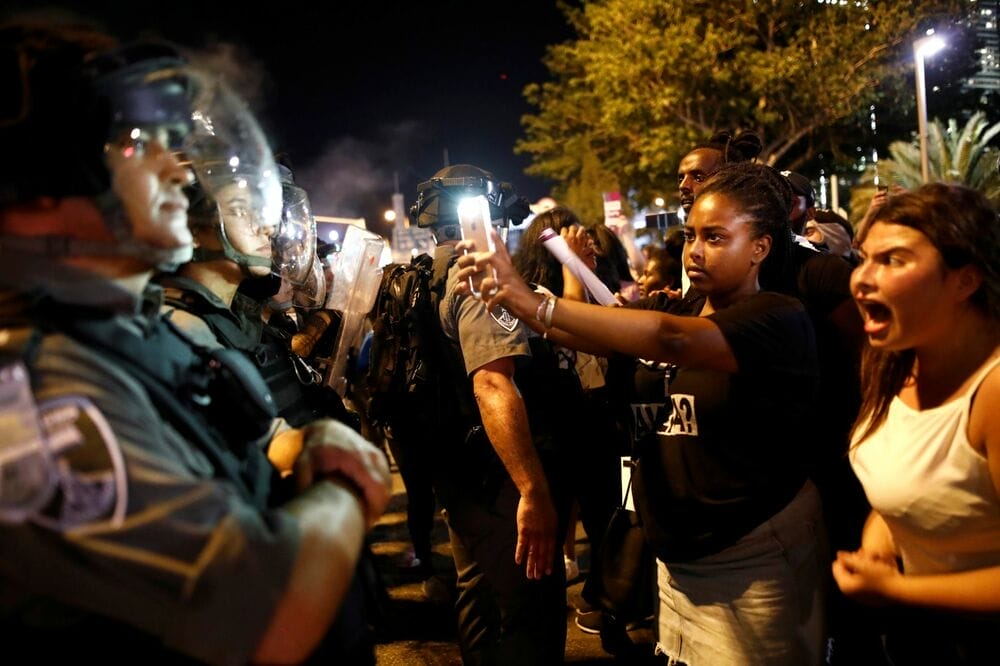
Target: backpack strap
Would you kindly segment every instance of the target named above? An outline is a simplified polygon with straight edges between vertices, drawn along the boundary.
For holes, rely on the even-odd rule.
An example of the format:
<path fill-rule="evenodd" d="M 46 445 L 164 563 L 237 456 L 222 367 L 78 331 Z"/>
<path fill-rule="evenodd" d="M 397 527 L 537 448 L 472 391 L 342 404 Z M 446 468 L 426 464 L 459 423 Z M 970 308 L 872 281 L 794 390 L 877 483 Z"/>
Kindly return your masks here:
<path fill-rule="evenodd" d="M 164 303 L 178 310 L 191 313 L 201 319 L 212 331 L 224 347 L 248 350 L 252 351 L 255 341 L 251 341 L 235 316 L 228 312 L 223 312 L 198 293 L 173 286 L 163 286 Z"/>
<path fill-rule="evenodd" d="M 435 336 L 435 353 L 440 360 L 444 376 L 452 380 L 444 382 L 440 390 L 443 408 L 447 411 L 446 418 L 457 419 L 461 427 L 463 442 L 482 427 L 482 421 L 471 383 L 466 372 L 464 360 L 459 345 L 448 338 L 441 329 L 439 308 L 446 292 L 448 277 L 451 268 L 458 260 L 458 254 L 451 252 L 437 252 L 433 260 L 430 286 L 435 326 L 438 332 Z"/>
<path fill-rule="evenodd" d="M 450 269 L 457 261 L 458 257 L 457 253 L 450 254 L 448 253 L 440 252 L 435 254 L 431 264 L 432 274 L 430 285 L 431 290 L 437 294 L 439 302 L 444 295 L 448 276 Z M 428 255 L 421 256 L 429 257 Z"/>

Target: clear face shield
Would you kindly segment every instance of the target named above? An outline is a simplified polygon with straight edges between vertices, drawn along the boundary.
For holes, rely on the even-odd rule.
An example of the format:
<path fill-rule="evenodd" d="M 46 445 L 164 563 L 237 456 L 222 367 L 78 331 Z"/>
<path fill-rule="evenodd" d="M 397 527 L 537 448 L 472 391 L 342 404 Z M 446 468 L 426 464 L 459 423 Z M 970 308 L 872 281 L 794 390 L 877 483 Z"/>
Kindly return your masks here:
<path fill-rule="evenodd" d="M 187 163 L 208 195 L 220 203 L 220 208 L 236 211 L 235 220 L 248 222 L 248 230 L 275 229 L 281 218 L 281 188 L 270 148 L 256 120 L 241 99 L 219 80 L 174 58 L 162 58 L 142 61 L 98 78 L 98 87 L 111 107 L 112 125 L 105 152 L 109 170 L 113 174 L 121 172 L 121 165 L 152 156 Z M 165 189 L 165 204 L 154 210 L 152 226 L 177 225 L 177 217 L 187 221 L 185 199 Z M 157 264 L 178 264 L 191 258 L 191 240 L 189 235 L 184 247 L 158 253 L 155 233 L 153 242 L 141 247 L 157 256 Z M 128 200 L 128 193 L 117 192 L 129 224 L 131 235 L 112 228 L 126 245 L 138 235 L 137 227 L 141 225 Z M 263 265 L 271 265 L 268 255 Z"/>
<path fill-rule="evenodd" d="M 214 214 L 217 218 L 217 235 L 222 247 L 221 252 L 196 250 L 195 259 L 208 259 L 225 257 L 240 265 L 248 274 L 262 276 L 272 272 L 272 240 L 278 228 L 263 213 L 267 206 L 247 184 L 247 179 L 238 174 L 235 180 L 219 187 L 211 196 L 214 203 Z"/>
<path fill-rule="evenodd" d="M 95 199 L 104 214 L 105 223 L 116 240 L 104 250 L 90 248 L 94 254 L 133 256 L 160 267 L 174 266 L 190 258 L 192 238 L 186 228 L 187 202 L 177 188 L 163 181 L 163 173 L 173 169 L 175 178 L 184 180 L 178 157 L 192 133 L 192 71 L 178 59 L 159 52 L 157 57 L 146 58 L 147 53 L 124 53 L 122 59 L 134 57 L 135 61 L 123 67 L 116 61 L 95 64 L 94 88 L 102 109 L 96 117 L 111 116 L 104 148 L 104 165 L 110 178 L 112 196 L 101 195 Z M 150 171 L 156 172 L 157 186 L 150 188 Z M 111 71 L 101 72 L 102 67 L 109 67 Z"/>
<path fill-rule="evenodd" d="M 293 285 L 293 305 L 303 309 L 310 310 L 325 307 L 328 283 L 326 271 L 327 264 L 317 256 L 314 251 L 310 269 L 304 283 L 300 285 Z"/>
<path fill-rule="evenodd" d="M 282 279 L 278 292 L 270 300 L 267 306 L 276 311 L 285 311 L 291 309 L 308 311 L 326 307 L 327 298 L 327 290 L 332 281 L 326 272 L 327 262 L 314 255 L 314 260 L 303 283 L 298 285 L 292 283 L 286 279 Z"/>
<path fill-rule="evenodd" d="M 316 283 L 313 268 L 316 262 L 317 232 L 308 197 L 304 189 L 290 183 L 282 183 L 283 206 L 280 225 L 272 241 L 272 257 L 274 272 L 283 279 L 296 286 L 304 286 L 310 281 Z"/>
<path fill-rule="evenodd" d="M 282 208 L 282 193 L 278 170 L 270 148 L 257 122 L 241 99 L 220 82 L 201 80 L 192 105 L 192 131 L 184 143 L 183 150 L 202 188 L 217 203 L 223 246 L 228 245 L 245 260 L 245 265 L 271 268 L 271 238 L 280 224 Z"/>

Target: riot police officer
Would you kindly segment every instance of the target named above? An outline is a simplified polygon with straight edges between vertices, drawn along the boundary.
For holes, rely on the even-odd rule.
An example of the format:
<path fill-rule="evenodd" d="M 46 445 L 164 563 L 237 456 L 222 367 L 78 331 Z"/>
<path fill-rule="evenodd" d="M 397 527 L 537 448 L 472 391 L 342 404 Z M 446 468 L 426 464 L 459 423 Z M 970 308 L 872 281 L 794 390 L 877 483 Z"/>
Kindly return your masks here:
<path fill-rule="evenodd" d="M 272 395 L 243 356 L 191 345 L 157 315 L 159 294 L 147 284 L 154 270 L 174 267 L 192 255 L 184 188 L 191 176 L 176 154 L 182 150 L 199 169 L 221 153 L 232 158 L 270 152 L 253 118 L 231 93 L 185 65 L 174 49 L 153 43 L 118 47 L 109 37 L 79 27 L 23 22 L 0 25 L 5 115 L 0 130 L 0 391 L 4 393 L 0 464 L 0 577 L 5 592 L 0 612 L 7 650 L 24 643 L 38 657 L 99 654 L 106 660 L 161 653 L 216 663 L 302 660 L 324 636 L 346 588 L 366 529 L 388 501 L 388 473 L 381 453 L 347 428 L 326 420 L 302 430 L 305 452 L 297 464 L 302 492 L 280 508 L 268 508 L 270 469 L 261 448 L 274 414 Z M 272 209 L 277 179 L 264 168 L 246 185 L 262 194 L 263 215 Z"/>
<path fill-rule="evenodd" d="M 502 308 L 490 312 L 481 300 L 457 293 L 457 267 L 451 265 L 438 311 L 441 332 L 448 345 L 445 382 L 451 391 L 436 439 L 450 440 L 438 446 L 434 488 L 444 508 L 457 572 L 457 602 L 460 646 L 465 664 L 561 664 L 565 645 L 565 572 L 560 550 L 556 546 L 566 528 L 569 501 L 560 475 L 560 453 L 549 422 L 559 409 L 546 410 L 540 393 L 553 385 L 535 374 L 541 367 L 523 324 Z M 418 187 L 418 199 L 411 211 L 411 220 L 432 230 L 438 245 L 434 260 L 436 275 L 452 262 L 461 233 L 458 211 L 461 201 L 481 196 L 489 206 L 490 221 L 499 226 L 521 222 L 528 212 L 527 201 L 487 172 L 469 164 L 446 167 Z"/>

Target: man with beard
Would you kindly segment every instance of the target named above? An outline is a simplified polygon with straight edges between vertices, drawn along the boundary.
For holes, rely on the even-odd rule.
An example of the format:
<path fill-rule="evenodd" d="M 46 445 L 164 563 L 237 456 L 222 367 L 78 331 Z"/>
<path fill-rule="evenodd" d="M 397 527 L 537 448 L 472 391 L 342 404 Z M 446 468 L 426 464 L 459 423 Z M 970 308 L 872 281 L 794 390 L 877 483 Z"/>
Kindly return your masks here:
<path fill-rule="evenodd" d="M 724 164 L 732 162 L 751 161 L 760 153 L 762 146 L 760 138 L 750 132 L 742 132 L 734 137 L 727 131 L 722 131 L 713 135 L 706 141 L 695 146 L 680 162 L 677 175 L 681 206 L 686 217 L 702 184 Z"/>

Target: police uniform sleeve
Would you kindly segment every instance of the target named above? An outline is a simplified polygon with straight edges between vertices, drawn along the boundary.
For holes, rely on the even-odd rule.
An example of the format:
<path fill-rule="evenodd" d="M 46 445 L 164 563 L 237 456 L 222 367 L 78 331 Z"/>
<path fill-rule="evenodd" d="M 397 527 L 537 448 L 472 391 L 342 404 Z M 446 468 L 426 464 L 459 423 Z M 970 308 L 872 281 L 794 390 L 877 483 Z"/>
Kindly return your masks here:
<path fill-rule="evenodd" d="M 60 336 L 47 337 L 32 369 L 35 399 L 51 440 L 64 443 L 56 462 L 65 474 L 61 496 L 62 507 L 25 524 L 1 528 L 0 557 L 4 577 L 14 577 L 23 588 L 47 598 L 121 621 L 160 639 L 169 648 L 211 663 L 246 664 L 256 647 L 286 586 L 297 551 L 299 534 L 296 520 L 280 510 L 258 511 L 228 482 L 215 478 L 211 462 L 160 417 L 141 385 L 99 355 Z M 50 406 L 68 400 L 84 409 L 72 424 L 59 426 Z M 66 433 L 75 430 L 77 444 Z M 94 479 L 106 480 L 92 489 Z"/>
<path fill-rule="evenodd" d="M 481 300 L 468 296 L 458 296 L 446 301 L 453 308 L 455 325 L 467 373 L 471 375 L 474 371 L 495 360 L 508 357 L 530 356 L 530 347 L 527 339 L 524 325 L 507 310 L 499 306 L 491 312 Z M 449 293 L 453 293 L 454 283 L 454 273 L 449 279 Z"/>

